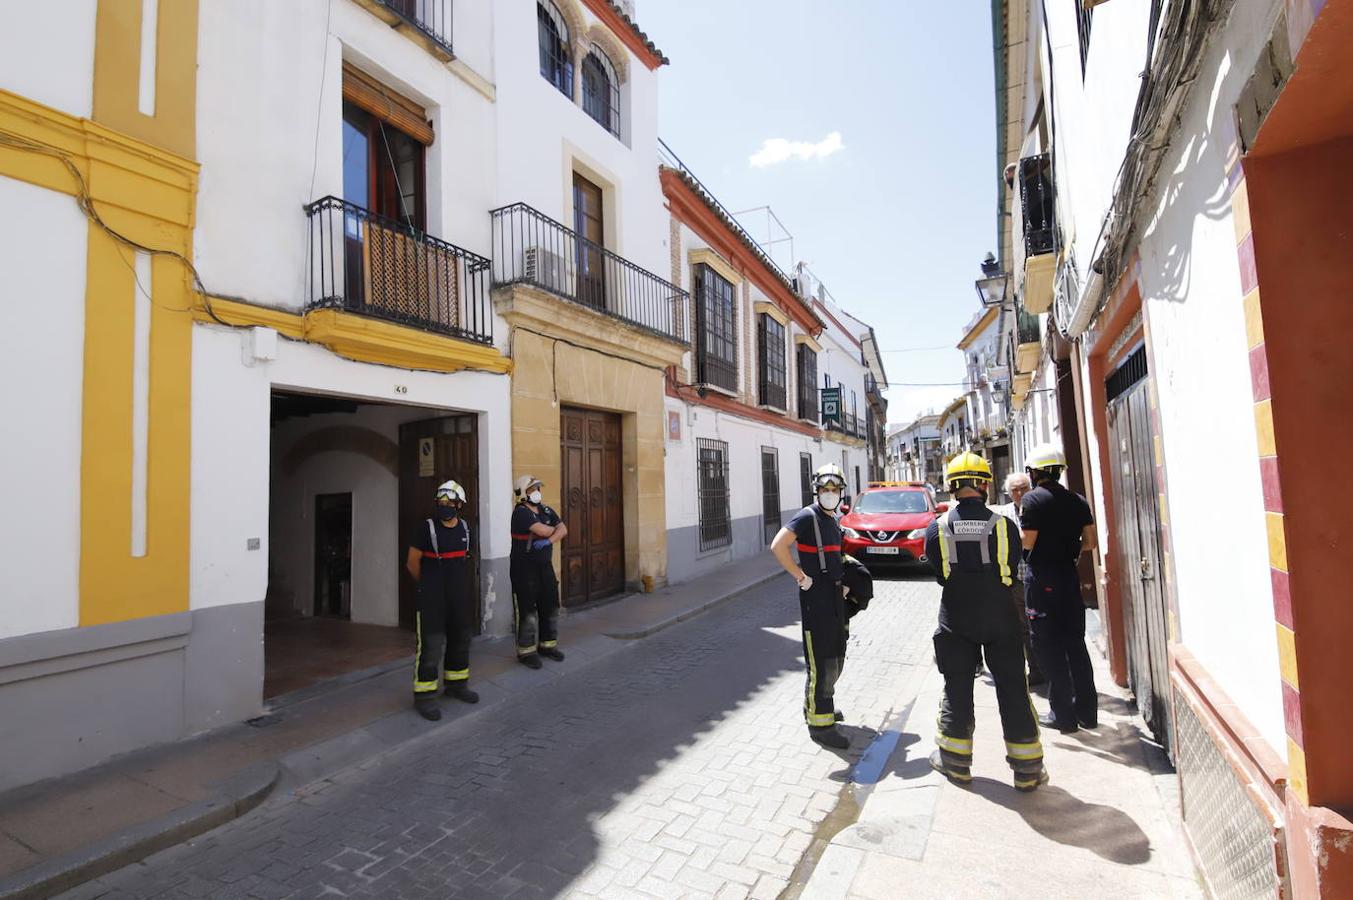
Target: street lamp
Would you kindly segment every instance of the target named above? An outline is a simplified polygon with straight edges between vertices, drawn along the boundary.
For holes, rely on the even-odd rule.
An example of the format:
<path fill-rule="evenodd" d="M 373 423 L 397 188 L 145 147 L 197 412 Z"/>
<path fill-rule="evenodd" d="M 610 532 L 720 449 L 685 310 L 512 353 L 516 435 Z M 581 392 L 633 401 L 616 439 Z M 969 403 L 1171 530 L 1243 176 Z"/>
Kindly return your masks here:
<path fill-rule="evenodd" d="M 1004 303 L 1007 289 L 1008 274 L 1002 271 L 999 264 L 992 253 L 988 253 L 981 265 L 983 277 L 975 281 L 975 286 L 982 304 L 983 308 L 998 307 Z"/>

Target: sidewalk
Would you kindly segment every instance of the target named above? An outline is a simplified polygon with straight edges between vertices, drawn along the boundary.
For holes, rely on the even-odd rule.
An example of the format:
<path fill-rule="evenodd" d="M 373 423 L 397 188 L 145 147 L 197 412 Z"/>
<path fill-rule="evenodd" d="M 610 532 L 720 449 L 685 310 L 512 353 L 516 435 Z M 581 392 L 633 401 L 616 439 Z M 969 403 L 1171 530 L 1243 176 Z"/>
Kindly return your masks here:
<path fill-rule="evenodd" d="M 1044 729 L 1041 736 L 1051 782 L 1030 795 L 1014 791 L 1006 762 L 993 687 L 986 676 L 976 685 L 977 723 L 972 784 L 964 788 L 950 783 L 928 767 L 943 680 L 933 670 L 904 721 L 888 726 L 897 747 L 886 761 L 871 767 L 867 756 L 856 769 L 844 803 L 860 813 L 830 838 L 802 892 L 802 900 L 838 898 L 965 898 L 1001 896 L 1203 898 L 1181 831 L 1176 780 L 1161 749 L 1151 742 L 1124 691 L 1112 684 L 1105 661 L 1092 645 L 1100 703 L 1099 729 L 1067 735 Z M 1045 698 L 1034 696 L 1039 714 L 1048 710 Z"/>
<path fill-rule="evenodd" d="M 0 898 L 48 896 L 138 860 L 243 815 L 271 794 L 289 791 L 401 745 L 429 737 L 451 723 L 492 712 L 545 678 L 557 678 L 580 670 L 626 646 L 629 641 L 649 635 L 734 598 L 772 578 L 779 568 L 773 560 L 760 556 L 683 584 L 562 615 L 560 648 L 568 654 L 565 662 L 532 672 L 517 664 L 511 638 L 477 639 L 472 648 L 472 681 L 482 700 L 473 706 L 446 701 L 441 722 L 429 723 L 413 713 L 410 701 L 411 658 L 358 673 L 274 699 L 260 718 L 190 739 L 132 753 L 81 773 L 27 786 L 0 796 Z"/>

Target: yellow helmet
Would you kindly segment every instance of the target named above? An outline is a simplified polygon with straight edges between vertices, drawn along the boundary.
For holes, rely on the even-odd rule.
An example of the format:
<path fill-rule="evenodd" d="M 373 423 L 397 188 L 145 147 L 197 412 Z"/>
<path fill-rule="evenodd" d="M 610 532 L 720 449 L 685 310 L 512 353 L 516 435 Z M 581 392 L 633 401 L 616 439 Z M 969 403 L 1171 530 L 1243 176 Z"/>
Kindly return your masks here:
<path fill-rule="evenodd" d="M 992 481 L 992 471 L 989 462 L 978 454 L 969 451 L 957 454 L 947 464 L 945 470 L 945 481 L 951 490 L 965 482 L 970 485 L 978 483 L 988 483 Z"/>

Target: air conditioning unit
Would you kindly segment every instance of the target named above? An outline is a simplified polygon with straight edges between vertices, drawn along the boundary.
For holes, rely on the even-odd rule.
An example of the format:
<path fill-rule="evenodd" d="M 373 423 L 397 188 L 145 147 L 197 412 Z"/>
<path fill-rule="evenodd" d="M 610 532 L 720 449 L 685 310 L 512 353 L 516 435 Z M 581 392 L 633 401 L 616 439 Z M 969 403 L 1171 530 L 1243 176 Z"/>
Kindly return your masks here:
<path fill-rule="evenodd" d="M 567 260 L 551 250 L 541 247 L 527 247 L 524 252 L 524 276 L 526 281 L 555 291 L 563 291 L 567 288 L 568 271 Z"/>

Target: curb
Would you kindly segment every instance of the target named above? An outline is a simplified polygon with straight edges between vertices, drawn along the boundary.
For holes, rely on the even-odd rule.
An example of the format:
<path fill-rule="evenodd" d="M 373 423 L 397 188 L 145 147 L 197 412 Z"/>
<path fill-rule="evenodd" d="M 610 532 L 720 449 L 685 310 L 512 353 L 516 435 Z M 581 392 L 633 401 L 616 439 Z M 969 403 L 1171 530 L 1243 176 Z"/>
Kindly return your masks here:
<path fill-rule="evenodd" d="M 724 595 L 714 597 L 699 605 L 683 611 L 653 624 L 631 631 L 603 631 L 604 636 L 622 640 L 634 640 L 650 636 L 667 628 L 688 620 L 733 600 L 773 580 L 782 573 L 776 571 L 759 578 Z"/>
<path fill-rule="evenodd" d="M 269 760 L 250 765 L 224 781 L 216 796 L 202 800 L 126 830 L 115 836 L 50 859 L 0 880 L 0 900 L 25 900 L 51 896 L 145 858 L 158 851 L 178 844 L 241 816 L 261 803 L 278 779 L 280 769 L 276 762 Z"/>

